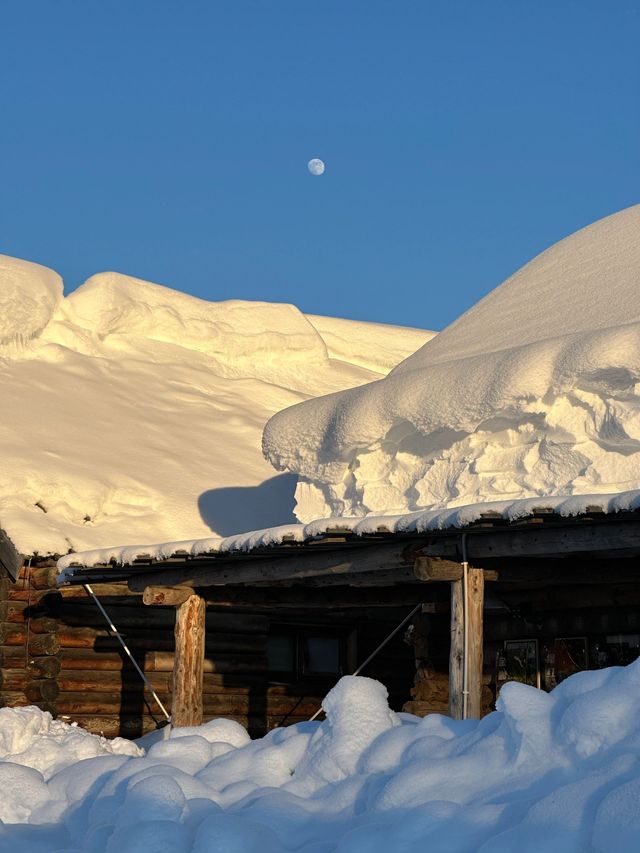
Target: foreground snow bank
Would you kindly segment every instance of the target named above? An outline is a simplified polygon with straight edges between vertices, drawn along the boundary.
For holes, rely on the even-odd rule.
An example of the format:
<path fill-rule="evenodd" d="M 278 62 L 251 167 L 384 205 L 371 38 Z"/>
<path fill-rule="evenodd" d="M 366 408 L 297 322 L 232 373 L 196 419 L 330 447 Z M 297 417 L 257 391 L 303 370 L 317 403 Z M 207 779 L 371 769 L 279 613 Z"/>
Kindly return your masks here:
<path fill-rule="evenodd" d="M 414 853 L 418 851 L 560 853 L 635 853 L 640 832 L 640 717 L 637 713 L 640 661 L 630 666 L 576 674 L 548 694 L 514 682 L 503 687 L 496 711 L 481 721 L 455 722 L 438 714 L 421 719 L 389 711 L 384 686 L 367 678 L 344 677 L 325 699 L 326 721 L 273 730 L 267 737 L 251 742 L 238 724 L 218 719 L 196 729 L 172 731 L 169 739 L 155 741 L 144 757 L 99 754 L 81 761 L 69 752 L 65 768 L 40 773 L 16 754 L 0 763 L 3 790 L 12 789 L 4 804 L 0 851 L 116 853 L 286 853 L 291 850 L 306 853 Z M 15 731 L 14 717 L 34 711 L 6 711 L 0 720 L 2 734 Z M 43 753 L 47 750 L 47 731 L 41 733 Z"/>
<path fill-rule="evenodd" d="M 274 416 L 264 430 L 263 451 L 276 467 L 299 474 L 296 514 L 301 521 L 333 516 L 360 516 L 369 512 L 388 513 L 542 496 L 617 492 L 637 488 L 640 463 L 640 309 L 637 296 L 640 285 L 640 205 L 594 223 L 542 253 L 378 382 L 304 402 Z"/>

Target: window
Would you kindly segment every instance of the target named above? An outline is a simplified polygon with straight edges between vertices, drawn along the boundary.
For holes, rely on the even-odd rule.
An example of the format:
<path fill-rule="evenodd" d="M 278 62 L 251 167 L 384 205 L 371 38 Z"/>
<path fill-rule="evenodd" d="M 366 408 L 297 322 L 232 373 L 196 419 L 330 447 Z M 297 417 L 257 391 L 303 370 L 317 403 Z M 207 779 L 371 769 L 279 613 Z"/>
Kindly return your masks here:
<path fill-rule="evenodd" d="M 271 676 L 283 680 L 300 680 L 306 678 L 338 678 L 350 669 L 347 663 L 348 633 L 320 626 L 297 626 L 273 625 L 269 634 L 267 644 L 267 652 L 268 668 Z"/>
<path fill-rule="evenodd" d="M 334 636 L 314 636 L 308 635 L 301 638 L 303 657 L 303 673 L 311 675 L 324 674 L 343 675 L 343 670 L 341 659 L 341 638 Z"/>

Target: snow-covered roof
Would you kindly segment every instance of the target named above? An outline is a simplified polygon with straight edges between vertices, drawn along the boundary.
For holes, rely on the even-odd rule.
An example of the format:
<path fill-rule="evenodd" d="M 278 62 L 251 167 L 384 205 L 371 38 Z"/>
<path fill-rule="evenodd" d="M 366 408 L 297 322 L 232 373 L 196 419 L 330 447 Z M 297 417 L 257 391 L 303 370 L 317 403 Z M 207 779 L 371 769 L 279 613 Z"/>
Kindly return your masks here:
<path fill-rule="evenodd" d="M 264 428 L 264 451 L 276 468 L 299 474 L 296 514 L 301 521 L 324 515 L 362 515 L 371 512 L 404 513 L 419 509 L 564 494 L 614 493 L 640 487 L 640 205 L 599 221 L 569 237 L 535 258 L 380 381 L 304 402 L 275 415 Z"/>
<path fill-rule="evenodd" d="M 90 568 L 112 564 L 131 565 L 137 560 L 159 561 L 175 557 L 221 556 L 236 553 L 259 551 L 284 544 L 307 543 L 328 536 L 366 537 L 382 533 L 402 536 L 451 529 L 463 529 L 476 522 L 488 519 L 515 522 L 537 515 L 548 514 L 566 518 L 595 514 L 612 514 L 640 510 L 640 489 L 609 495 L 562 496 L 497 502 L 397 515 L 371 515 L 364 518 L 336 518 L 318 519 L 306 524 L 282 525 L 223 538 L 209 538 L 138 545 L 129 545 L 69 554 L 59 559 L 57 565 L 60 572 L 60 584 L 72 578 L 75 568 Z"/>
<path fill-rule="evenodd" d="M 59 275 L 38 265 L 0 255 L 0 379 L 3 416 L 0 420 L 0 525 L 20 553 L 48 554 L 102 547 L 118 541 L 218 535 L 292 520 L 294 476 L 277 474 L 261 455 L 262 426 L 274 412 L 319 393 L 328 393 L 378 378 L 434 334 L 417 330 L 331 318 L 307 317 L 292 305 L 237 301 L 207 302 L 169 288 L 114 273 L 97 274 L 65 298 Z"/>

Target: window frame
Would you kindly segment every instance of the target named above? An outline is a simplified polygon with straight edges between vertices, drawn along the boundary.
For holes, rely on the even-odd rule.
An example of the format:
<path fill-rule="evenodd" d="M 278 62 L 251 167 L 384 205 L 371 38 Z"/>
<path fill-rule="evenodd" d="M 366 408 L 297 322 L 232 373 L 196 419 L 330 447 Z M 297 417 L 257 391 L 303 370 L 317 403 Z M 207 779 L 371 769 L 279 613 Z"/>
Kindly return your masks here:
<path fill-rule="evenodd" d="M 352 628 L 322 624 L 308 624 L 272 623 L 267 634 L 267 666 L 268 680 L 273 683 L 311 682 L 334 682 L 355 669 L 356 645 L 356 629 Z M 319 672 L 308 669 L 305 662 L 305 642 L 311 637 L 323 637 L 336 639 L 338 643 L 338 656 L 339 666 L 338 671 Z M 293 651 L 294 669 L 290 671 L 272 669 L 269 660 L 269 641 L 272 636 L 290 636 L 294 645 Z"/>

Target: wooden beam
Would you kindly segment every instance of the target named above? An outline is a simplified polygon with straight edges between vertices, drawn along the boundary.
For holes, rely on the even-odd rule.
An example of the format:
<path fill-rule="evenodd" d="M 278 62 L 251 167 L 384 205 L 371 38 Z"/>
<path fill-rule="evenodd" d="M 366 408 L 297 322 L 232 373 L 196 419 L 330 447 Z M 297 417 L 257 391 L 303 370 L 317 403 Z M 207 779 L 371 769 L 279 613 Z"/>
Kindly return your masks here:
<path fill-rule="evenodd" d="M 374 571 L 354 573 L 346 577 L 342 575 L 333 576 L 329 575 L 306 578 L 304 582 L 305 587 L 315 587 L 348 586 L 356 588 L 369 587 L 392 587 L 396 585 L 407 584 L 415 585 L 416 579 L 412 566 L 408 565 L 388 570 L 382 569 Z M 291 585 L 293 581 L 286 581 L 282 584 Z M 269 586 L 276 587 L 276 583 L 270 583 Z"/>
<path fill-rule="evenodd" d="M 443 558 L 426 556 L 421 555 L 415 558 L 413 565 L 414 576 L 421 581 L 456 581 L 461 579 L 462 575 L 462 568 L 461 563 Z"/>
<path fill-rule="evenodd" d="M 364 546 L 360 545 L 322 550 L 318 548 L 300 549 L 285 557 L 244 558 L 240 556 L 223 562 L 213 559 L 206 567 L 190 561 L 155 571 L 146 571 L 129 578 L 129 588 L 135 592 L 143 592 L 147 586 L 188 586 L 193 588 L 218 585 L 252 583 L 264 581 L 298 580 L 321 576 L 355 575 L 361 573 L 407 567 L 406 542 L 395 541 Z"/>
<path fill-rule="evenodd" d="M 640 555 L 640 516 L 625 522 L 611 521 L 607 516 L 602 520 L 587 519 L 573 523 L 556 522 L 519 528 L 505 527 L 498 530 L 484 529 L 470 529 L 466 531 L 466 546 L 471 560 L 506 557 L 532 557 L 587 553 L 596 554 L 604 552 L 614 555 L 623 553 Z M 461 532 L 432 536 L 427 545 L 420 547 L 421 555 L 449 558 L 459 558 Z"/>
<path fill-rule="evenodd" d="M 482 570 L 469 567 L 468 573 L 468 587 L 467 596 L 468 614 L 467 618 L 468 638 L 467 646 L 468 656 L 468 687 L 467 718 L 479 719 L 481 715 L 482 704 L 483 670 L 483 622 L 484 600 L 484 583 L 485 577 Z"/>
<path fill-rule="evenodd" d="M 461 580 L 456 580 L 450 583 L 451 593 L 450 651 L 449 662 L 449 716 L 453 719 L 462 719 L 463 711 L 463 691 L 464 621 L 463 585 Z"/>
<path fill-rule="evenodd" d="M 414 575 L 420 580 L 426 582 L 450 582 L 457 581 L 462 579 L 463 571 L 462 564 L 457 562 L 444 559 L 425 556 L 420 556 L 415 559 L 414 566 Z M 489 570 L 477 569 L 483 571 L 485 581 L 494 581 L 498 580 L 499 574 L 496 570 Z"/>
<path fill-rule="evenodd" d="M 143 595 L 143 603 L 150 606 L 159 605 L 169 605 L 178 606 L 184 603 L 189 597 L 193 595 L 193 589 L 186 587 L 156 587 L 150 586 L 145 588 Z"/>
<path fill-rule="evenodd" d="M 199 591 L 212 606 L 222 607 L 233 606 L 255 609 L 317 609 L 397 607 L 414 605 L 423 600 L 442 601 L 442 594 L 437 587 L 429 589 L 426 597 L 424 585 L 416 584 L 385 588 L 362 588 L 346 586 L 312 587 L 301 586 L 269 588 L 243 587 L 206 587 Z"/>
<path fill-rule="evenodd" d="M 199 595 L 191 595 L 176 608 L 175 639 L 175 652 L 173 668 L 173 689 L 171 722 L 174 727 L 201 725 L 203 717 L 203 681 L 205 638 L 205 602 Z"/>

